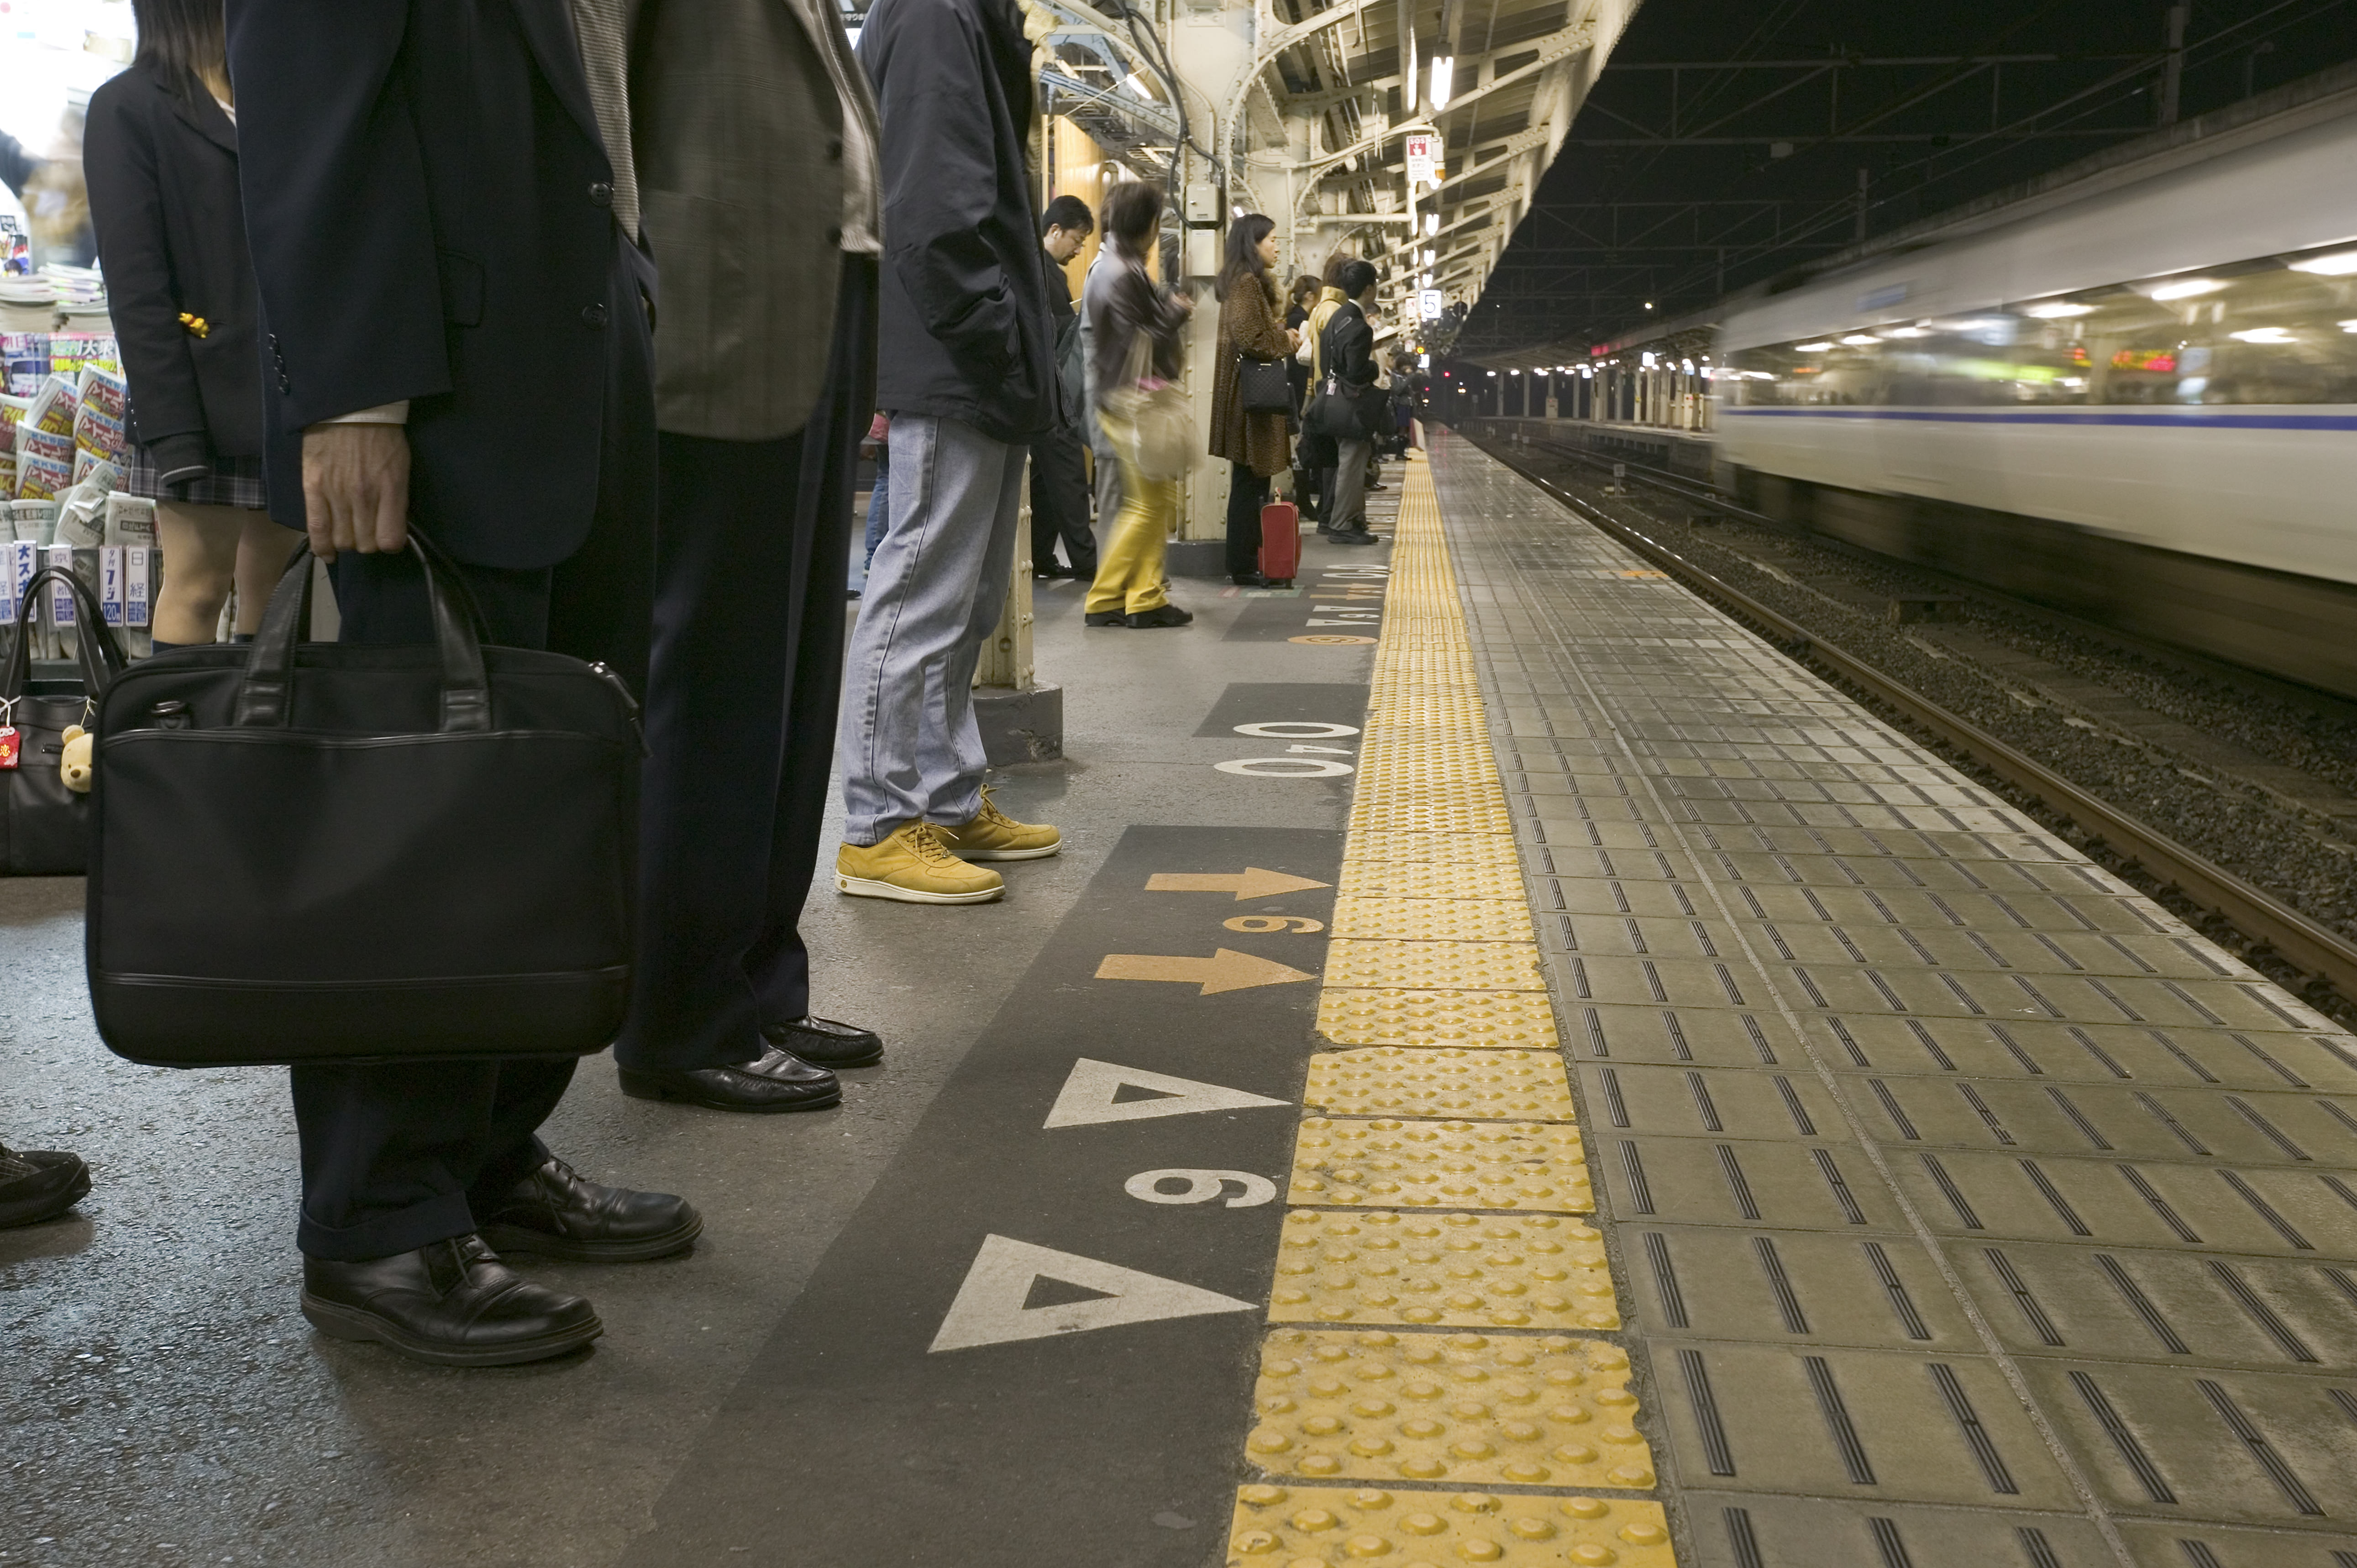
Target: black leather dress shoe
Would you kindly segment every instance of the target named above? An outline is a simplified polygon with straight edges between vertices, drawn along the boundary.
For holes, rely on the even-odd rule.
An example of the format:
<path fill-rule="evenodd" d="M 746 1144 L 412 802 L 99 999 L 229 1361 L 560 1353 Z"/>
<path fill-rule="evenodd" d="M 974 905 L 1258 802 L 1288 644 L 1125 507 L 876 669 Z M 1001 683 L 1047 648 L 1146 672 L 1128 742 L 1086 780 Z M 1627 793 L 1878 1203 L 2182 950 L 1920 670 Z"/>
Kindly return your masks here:
<path fill-rule="evenodd" d="M 831 1070 L 867 1067 L 882 1061 L 885 1045 L 876 1033 L 840 1022 L 807 1015 L 801 1018 L 763 1026 L 762 1036 L 770 1043 L 815 1066 Z"/>
<path fill-rule="evenodd" d="M 515 1364 L 559 1356 L 585 1346 L 603 1333 L 601 1321 L 587 1300 L 533 1284 L 508 1270 L 479 1237 L 470 1235 L 434 1243 L 417 1251 L 354 1263 L 306 1257 L 302 1313 L 322 1335 L 338 1339 L 380 1342 L 415 1360 L 444 1366 L 477 1367 Z"/>
<path fill-rule="evenodd" d="M 1231 574 L 1231 580 L 1233 585 L 1240 587 L 1259 588 L 1269 586 L 1268 581 L 1259 571 Z"/>
<path fill-rule="evenodd" d="M 756 1060 L 709 1069 L 663 1072 L 619 1069 L 620 1088 L 634 1098 L 679 1101 L 723 1111 L 755 1112 L 782 1112 L 820 1110 L 840 1103 L 841 1086 L 831 1071 L 806 1062 L 794 1054 L 771 1046 Z"/>
<path fill-rule="evenodd" d="M 70 1153 L 49 1151 L 11 1151 L 0 1145 L 0 1229 L 30 1225 L 57 1218 L 91 1191 L 91 1178 L 83 1161 Z"/>
<path fill-rule="evenodd" d="M 605 1187 L 587 1181 L 563 1161 L 551 1156 L 496 1200 L 476 1205 L 479 1232 L 485 1243 L 499 1253 L 530 1253 L 582 1262 L 624 1262 L 660 1259 L 689 1249 L 704 1226 L 697 1210 L 683 1198 L 671 1195 Z"/>

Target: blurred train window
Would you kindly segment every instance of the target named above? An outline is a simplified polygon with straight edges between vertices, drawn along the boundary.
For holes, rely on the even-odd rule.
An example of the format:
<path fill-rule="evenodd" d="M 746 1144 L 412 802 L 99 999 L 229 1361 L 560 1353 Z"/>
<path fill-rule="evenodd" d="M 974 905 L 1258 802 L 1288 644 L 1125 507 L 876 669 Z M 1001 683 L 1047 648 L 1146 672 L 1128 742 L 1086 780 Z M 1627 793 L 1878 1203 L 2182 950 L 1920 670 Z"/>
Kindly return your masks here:
<path fill-rule="evenodd" d="M 1718 391 L 1736 406 L 2010 406 L 2116 404 L 2180 405 L 2357 403 L 2357 247 L 2269 257 L 1910 323 L 1866 325 L 1793 342 L 1737 351 Z"/>

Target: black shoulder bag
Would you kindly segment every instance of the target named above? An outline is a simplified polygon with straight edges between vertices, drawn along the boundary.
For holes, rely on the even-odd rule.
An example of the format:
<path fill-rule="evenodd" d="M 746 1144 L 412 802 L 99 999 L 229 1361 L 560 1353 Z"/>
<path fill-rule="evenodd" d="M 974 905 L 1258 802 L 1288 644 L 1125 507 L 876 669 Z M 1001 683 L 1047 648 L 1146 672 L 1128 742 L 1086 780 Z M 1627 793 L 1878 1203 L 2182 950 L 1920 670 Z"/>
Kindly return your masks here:
<path fill-rule="evenodd" d="M 21 599 L 16 629 L 0 669 L 0 875 L 76 875 L 84 872 L 91 797 L 68 779 L 68 734 L 99 727 L 92 706 L 127 663 L 119 645 L 104 625 L 100 603 L 79 574 L 55 565 L 33 575 Z M 31 692 L 31 644 L 39 604 L 55 589 L 66 589 L 74 604 L 81 690 L 60 694 Z M 87 775 L 76 768 L 80 783 L 87 785 Z"/>
<path fill-rule="evenodd" d="M 436 642 L 419 647 L 296 643 L 311 599 L 308 555 L 292 561 L 253 644 L 193 650 L 137 666 L 109 687 L 100 703 L 88 887 L 88 975 L 101 1037 L 119 1055 L 145 1063 L 185 1067 L 591 1053 L 611 1042 L 624 1016 L 631 943 L 636 771 L 640 744 L 630 695 L 609 671 L 552 652 L 483 647 L 462 585 L 444 559 L 413 533 L 431 597 Z"/>

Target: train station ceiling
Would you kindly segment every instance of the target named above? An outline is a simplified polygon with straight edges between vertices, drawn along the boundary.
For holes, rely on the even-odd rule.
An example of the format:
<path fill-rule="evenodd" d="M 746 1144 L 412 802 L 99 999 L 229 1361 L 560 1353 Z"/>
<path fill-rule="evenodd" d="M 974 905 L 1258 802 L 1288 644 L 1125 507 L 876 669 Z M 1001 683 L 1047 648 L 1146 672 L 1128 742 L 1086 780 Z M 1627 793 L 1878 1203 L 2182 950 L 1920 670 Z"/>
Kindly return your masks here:
<path fill-rule="evenodd" d="M 1496 369 L 1561 363 L 1643 327 L 1702 314 L 1725 295 L 2157 130 L 2357 57 L 2357 3 L 2345 0 L 1645 0 L 1610 50 L 1511 239 L 1489 267 L 1454 352 Z"/>

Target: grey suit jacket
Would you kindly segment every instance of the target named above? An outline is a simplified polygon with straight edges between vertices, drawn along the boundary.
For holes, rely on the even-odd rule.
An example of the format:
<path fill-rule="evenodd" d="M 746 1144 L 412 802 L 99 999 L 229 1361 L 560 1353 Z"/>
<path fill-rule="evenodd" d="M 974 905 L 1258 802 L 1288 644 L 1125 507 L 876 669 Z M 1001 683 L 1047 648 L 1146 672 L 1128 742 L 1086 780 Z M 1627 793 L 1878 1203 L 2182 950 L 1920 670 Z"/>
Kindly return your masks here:
<path fill-rule="evenodd" d="M 866 147 L 878 145 L 874 102 L 833 5 L 826 0 L 639 0 L 633 20 L 630 88 L 644 233 L 661 273 L 661 305 L 655 337 L 658 426 L 664 431 L 727 440 L 774 440 L 801 429 L 816 403 L 827 368 L 839 285 L 845 182 L 862 176 L 845 164 L 845 114 L 862 115 Z M 839 90 L 824 51 L 836 52 L 849 94 Z"/>

